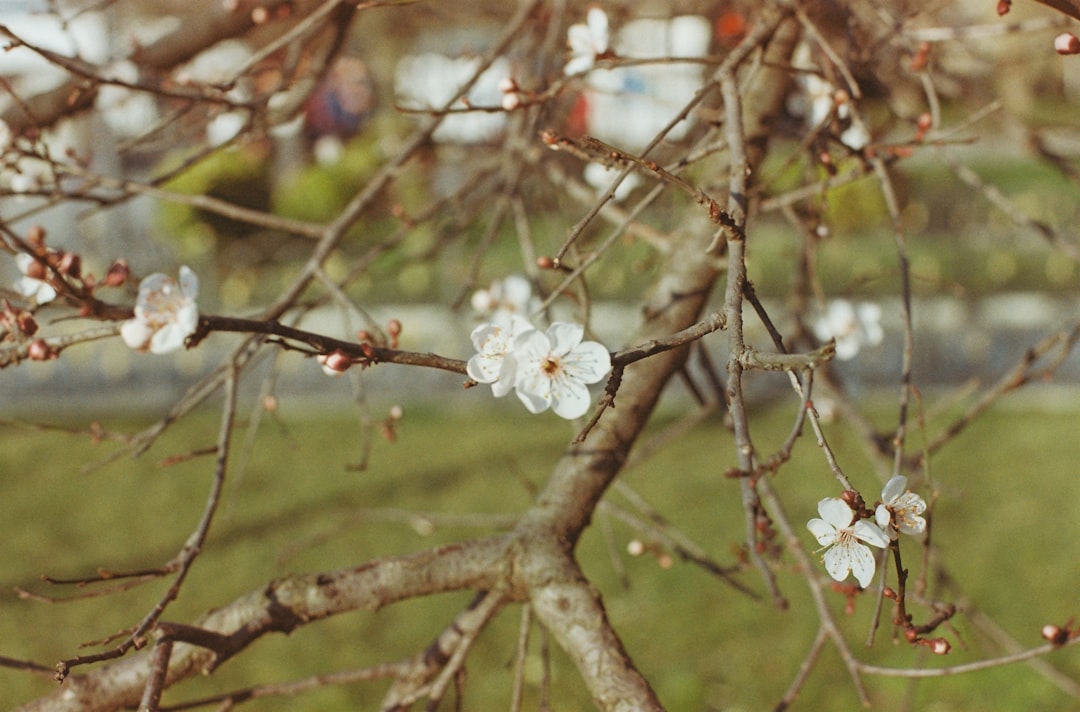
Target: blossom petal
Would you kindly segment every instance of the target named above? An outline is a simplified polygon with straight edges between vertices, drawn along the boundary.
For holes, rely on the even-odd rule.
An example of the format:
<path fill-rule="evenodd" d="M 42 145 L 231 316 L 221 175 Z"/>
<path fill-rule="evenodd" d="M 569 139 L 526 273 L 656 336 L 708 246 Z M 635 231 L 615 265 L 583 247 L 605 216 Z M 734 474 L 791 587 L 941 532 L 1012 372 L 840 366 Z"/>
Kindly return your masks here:
<path fill-rule="evenodd" d="M 520 334 L 515 337 L 512 349 L 521 362 L 532 359 L 538 360 L 546 357 L 552 349 L 552 345 L 547 333 L 537 330 L 532 330 Z"/>
<path fill-rule="evenodd" d="M 582 73 L 590 69 L 594 64 L 594 57 L 591 55 L 579 55 L 574 57 L 568 61 L 564 68 L 565 75 L 569 76 Z"/>
<path fill-rule="evenodd" d="M 120 330 L 121 336 L 127 346 L 134 350 L 139 351 L 146 350 L 154 331 L 151 327 L 144 322 L 138 319 L 132 319 L 123 323 Z"/>
<path fill-rule="evenodd" d="M 889 534 L 890 538 L 895 538 L 895 528 L 892 524 L 892 515 L 891 510 L 884 504 L 876 506 L 875 513 L 875 519 L 878 525 L 881 529 Z"/>
<path fill-rule="evenodd" d="M 567 40 L 574 58 L 571 62 L 584 57 L 591 57 L 596 54 L 591 35 L 588 27 L 583 24 L 575 24 L 568 27 Z"/>
<path fill-rule="evenodd" d="M 580 344 L 584 334 L 584 327 L 578 324 L 563 322 L 554 322 L 546 331 L 551 344 L 550 350 L 552 355 L 562 356 L 569 353 Z"/>
<path fill-rule="evenodd" d="M 184 344 L 186 338 L 191 332 L 186 330 L 179 324 L 173 322 L 169 322 L 156 331 L 153 335 L 150 341 L 150 352 L 156 354 L 165 354 L 180 349 Z"/>
<path fill-rule="evenodd" d="M 861 519 L 856 521 L 853 527 L 853 533 L 855 537 L 867 543 L 880 548 L 885 548 L 889 546 L 889 537 L 875 524 L 865 519 Z"/>
<path fill-rule="evenodd" d="M 180 287 L 182 294 L 190 300 L 194 301 L 198 297 L 199 283 L 197 274 L 187 266 L 185 265 L 179 268 Z"/>
<path fill-rule="evenodd" d="M 907 478 L 902 475 L 894 475 L 885 485 L 882 491 L 881 497 L 884 503 L 890 504 L 896 500 L 906 491 L 907 485 Z"/>
<path fill-rule="evenodd" d="M 822 519 L 814 518 L 807 523 L 807 528 L 815 537 L 822 546 L 830 546 L 834 544 L 838 537 L 838 531 L 836 527 Z"/>
<path fill-rule="evenodd" d="M 502 370 L 504 360 L 502 356 L 494 356 L 478 353 L 469 359 L 467 363 L 467 372 L 468 376 L 477 382 L 485 384 L 492 383 L 498 380 Z"/>
<path fill-rule="evenodd" d="M 593 43 L 593 48 L 597 54 L 607 51 L 609 40 L 609 27 L 608 18 L 605 12 L 597 7 L 593 7 L 588 10 L 586 21 L 590 38 Z"/>
<path fill-rule="evenodd" d="M 491 384 L 493 395 L 498 398 L 505 396 L 514 388 L 516 377 L 516 361 L 512 354 L 507 354 L 503 359 L 501 372 L 496 380 Z"/>
<path fill-rule="evenodd" d="M 568 375 L 586 384 L 596 383 L 603 379 L 611 369 L 611 361 L 610 354 L 605 347 L 596 342 L 586 341 L 574 348 L 564 359 L 564 369 Z"/>
<path fill-rule="evenodd" d="M 841 529 L 849 527 L 854 517 L 854 512 L 848 504 L 841 499 L 837 498 L 825 498 L 820 501 L 818 505 L 818 510 L 821 518 L 833 526 L 837 529 Z"/>
<path fill-rule="evenodd" d="M 511 275 L 502 280 L 502 302 L 524 312 L 532 296 L 532 286 L 528 280 L 520 275 Z"/>
<path fill-rule="evenodd" d="M 847 578 L 849 572 L 854 574 L 861 587 L 865 588 L 871 583 L 876 567 L 876 561 L 868 547 L 847 538 L 828 550 L 824 557 L 824 563 L 826 570 L 834 580 L 841 581 Z"/>
<path fill-rule="evenodd" d="M 580 381 L 570 378 L 561 378 L 555 380 L 552 385 L 552 410 L 561 417 L 572 420 L 583 415 L 588 411 L 591 401 L 588 390 Z"/>
<path fill-rule="evenodd" d="M 517 383 L 516 395 L 530 412 L 534 414 L 538 414 L 547 410 L 551 404 L 551 394 L 549 390 L 532 389 L 527 387 L 523 387 L 519 376 Z"/>

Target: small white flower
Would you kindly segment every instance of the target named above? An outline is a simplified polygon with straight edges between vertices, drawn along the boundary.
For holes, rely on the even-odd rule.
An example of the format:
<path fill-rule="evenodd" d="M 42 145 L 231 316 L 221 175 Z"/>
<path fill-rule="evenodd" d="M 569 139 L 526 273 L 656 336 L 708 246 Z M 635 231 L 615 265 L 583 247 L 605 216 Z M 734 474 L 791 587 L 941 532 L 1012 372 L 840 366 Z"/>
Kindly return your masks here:
<path fill-rule="evenodd" d="M 817 321 L 814 330 L 819 339 L 827 340 L 833 337 L 836 341 L 836 357 L 840 360 L 849 360 L 855 357 L 863 346 L 873 346 L 882 343 L 884 333 L 880 325 L 881 309 L 878 305 L 871 303 L 852 304 L 845 300 L 836 300 L 829 304 L 826 314 Z"/>
<path fill-rule="evenodd" d="M 134 91 L 123 85 L 107 83 L 99 86 L 95 102 L 96 109 L 110 129 L 118 136 L 127 138 L 137 136 L 157 121 L 158 113 L 155 97 L 151 93 Z M 139 67 L 128 59 L 112 64 L 108 71 L 111 79 L 130 84 L 138 83 L 139 77 Z"/>
<path fill-rule="evenodd" d="M 227 111 L 219 114 L 209 121 L 205 130 L 208 143 L 212 146 L 219 147 L 231 141 L 239 135 L 247 123 L 247 119 L 244 113 L 240 111 Z"/>
<path fill-rule="evenodd" d="M 820 518 L 811 519 L 806 526 L 823 547 L 829 547 L 823 558 L 826 570 L 835 581 L 843 581 L 852 572 L 862 588 L 866 588 L 872 580 L 876 566 L 875 557 L 863 542 L 882 548 L 889 546 L 889 537 L 875 524 L 862 518 L 852 524 L 854 512 L 848 504 L 839 498 L 825 498 L 818 503 Z"/>
<path fill-rule="evenodd" d="M 16 264 L 23 276 L 17 279 L 12 286 L 15 291 L 28 298 L 33 299 L 36 304 L 40 305 L 50 302 L 57 296 L 57 292 L 48 282 L 29 276 L 29 272 L 40 264 L 30 255 L 25 253 L 19 253 L 15 257 Z"/>
<path fill-rule="evenodd" d="M 599 163 L 592 162 L 586 165 L 583 174 L 585 181 L 599 193 L 607 191 L 613 181 L 621 171 L 616 168 L 603 165 Z M 613 198 L 616 202 L 620 202 L 630 195 L 632 191 L 641 184 L 641 177 L 631 171 L 615 190 Z"/>
<path fill-rule="evenodd" d="M 516 361 L 512 352 L 516 337 L 534 328 L 524 317 L 504 314 L 496 317 L 495 322 L 478 325 L 472 332 L 471 339 L 478 353 L 469 359 L 467 366 L 467 374 L 477 383 L 491 383 L 493 394 L 497 397 L 505 396 L 514 387 L 516 370 Z"/>
<path fill-rule="evenodd" d="M 564 69 L 564 73 L 569 76 L 587 71 L 593 67 L 597 56 L 607 52 L 609 44 L 609 28 L 607 16 L 600 8 L 594 7 L 589 9 L 585 24 L 575 24 L 569 27 L 567 35 L 571 56 Z"/>
<path fill-rule="evenodd" d="M 853 150 L 858 151 L 866 147 L 870 142 L 870 136 L 862 123 L 857 122 L 853 122 L 851 126 L 842 132 L 839 137 L 841 142 Z"/>
<path fill-rule="evenodd" d="M 809 111 L 806 116 L 806 121 L 811 128 L 816 128 L 826 121 L 833 111 L 836 91 L 834 86 L 829 82 L 815 74 L 802 74 L 798 79 L 803 88 L 806 99 L 809 103 Z"/>
<path fill-rule="evenodd" d="M 532 296 L 532 287 L 527 279 L 519 275 L 512 275 L 504 279 L 493 283 L 489 289 L 476 291 L 471 298 L 471 304 L 478 313 L 485 316 L 504 314 L 508 316 L 515 315 L 526 317 L 537 305 Z"/>
<path fill-rule="evenodd" d="M 198 324 L 198 313 L 196 301 L 198 290 L 198 277 L 188 266 L 181 266 L 179 273 L 179 282 L 162 273 L 151 274 L 140 283 L 135 309 L 135 318 L 124 323 L 121 328 L 121 335 L 127 345 L 138 351 L 150 351 L 156 354 L 164 354 L 182 347 L 186 338 L 194 332 Z"/>
<path fill-rule="evenodd" d="M 515 383 L 518 397 L 531 413 L 541 413 L 550 407 L 557 415 L 567 419 L 574 419 L 584 414 L 589 409 L 590 397 L 586 384 L 596 383 L 605 377 L 611 367 L 610 354 L 600 343 L 582 340 L 584 329 L 581 325 L 555 321 L 545 332 L 531 330 L 515 338 L 513 353 L 517 369 Z"/>
<path fill-rule="evenodd" d="M 875 516 L 878 526 L 889 534 L 892 539 L 897 539 L 897 531 L 910 535 L 918 535 L 925 531 L 926 521 L 921 515 L 925 512 L 927 505 L 922 497 L 906 489 L 907 478 L 901 475 L 895 475 L 886 484 L 882 491 L 882 503 L 877 506 Z"/>
<path fill-rule="evenodd" d="M 815 74 L 808 73 L 798 76 L 798 82 L 802 89 L 802 94 L 794 96 L 789 103 L 793 113 L 804 116 L 807 126 L 812 129 L 817 129 L 827 122 L 835 111 L 836 118 L 845 124 L 850 120 L 850 125 L 839 134 L 839 141 L 857 152 L 870 143 L 870 136 L 865 126 L 851 115 L 850 99 L 846 98 L 844 93 L 838 92 L 835 86 L 828 81 Z"/>

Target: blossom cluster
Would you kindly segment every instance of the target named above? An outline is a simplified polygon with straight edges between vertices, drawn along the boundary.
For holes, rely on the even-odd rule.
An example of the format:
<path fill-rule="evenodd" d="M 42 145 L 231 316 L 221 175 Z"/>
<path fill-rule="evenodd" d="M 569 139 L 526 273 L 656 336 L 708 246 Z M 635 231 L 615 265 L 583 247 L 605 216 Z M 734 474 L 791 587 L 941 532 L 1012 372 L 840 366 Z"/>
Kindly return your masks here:
<path fill-rule="evenodd" d="M 925 532 L 926 522 L 922 515 L 926 509 L 926 502 L 919 495 L 907 490 L 907 478 L 897 474 L 887 482 L 882 492 L 882 501 L 876 508 L 873 522 L 866 518 L 856 518 L 855 512 L 847 502 L 839 498 L 825 498 L 818 503 L 819 518 L 810 519 L 806 527 L 826 550 L 822 560 L 826 570 L 835 581 L 843 581 L 849 574 L 853 574 L 861 587 L 866 588 L 874 577 L 877 560 L 867 545 L 885 549 L 900 534 L 917 535 Z"/>
<path fill-rule="evenodd" d="M 532 299 L 528 282 L 522 277 L 512 277 L 474 295 L 473 306 L 489 314 L 490 321 L 479 325 L 471 332 L 471 340 L 477 352 L 467 363 L 467 374 L 478 383 L 490 384 L 495 397 L 506 396 L 512 389 L 530 412 L 540 413 L 550 409 L 563 418 L 572 419 L 583 416 L 591 404 L 587 385 L 601 381 L 611 369 L 610 354 L 600 343 L 584 340 L 584 327 L 578 324 L 557 321 L 541 332 L 524 314 Z"/>

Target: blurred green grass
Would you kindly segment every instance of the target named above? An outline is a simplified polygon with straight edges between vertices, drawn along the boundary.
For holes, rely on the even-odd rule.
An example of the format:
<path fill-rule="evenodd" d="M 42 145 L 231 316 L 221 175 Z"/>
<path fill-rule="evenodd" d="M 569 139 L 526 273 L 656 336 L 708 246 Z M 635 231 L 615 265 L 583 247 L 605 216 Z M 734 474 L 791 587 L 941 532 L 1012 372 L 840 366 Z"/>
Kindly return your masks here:
<path fill-rule="evenodd" d="M 233 472 L 210 542 L 166 619 L 187 621 L 278 576 L 354 565 L 381 555 L 403 553 L 491 531 L 480 516 L 473 526 L 428 526 L 424 521 L 394 521 L 387 508 L 483 515 L 523 512 L 572 433 L 561 420 L 529 416 L 501 402 L 493 413 L 411 410 L 400 424 L 397 443 L 376 440 L 368 471 L 352 471 L 361 449 L 355 419 L 285 413 L 261 426 L 242 472 Z M 62 597 L 77 590 L 39 583 L 39 574 L 66 577 L 160 565 L 184 543 L 203 506 L 213 465 L 205 457 L 162 468 L 163 459 L 212 444 L 217 428 L 212 412 L 174 426 L 148 455 L 85 473 L 79 468 L 107 456 L 112 446 L 79 436 L 0 428 L 5 465 L 0 487 L 0 654 L 49 664 L 80 652 L 79 643 L 113 634 L 136 621 L 164 590 L 162 581 L 112 596 L 51 605 L 17 598 L 13 586 Z M 1063 623 L 1077 612 L 1074 546 L 1080 527 L 1068 506 L 1080 500 L 1074 448 L 1080 413 L 999 408 L 974 425 L 932 463 L 938 492 L 932 535 L 952 578 L 949 583 L 931 578 L 931 595 L 967 603 L 995 619 L 1025 645 L 1035 645 L 1043 623 Z M 780 699 L 814 638 L 815 616 L 804 585 L 785 557 L 777 576 L 792 605 L 787 612 L 748 598 L 687 563 L 663 570 L 654 556 L 625 557 L 625 544 L 637 534 L 602 510 L 579 546 L 582 563 L 600 591 L 631 654 L 670 710 L 768 710 Z M 361 611 L 307 626 L 291 635 L 266 637 L 213 675 L 184 683 L 166 694 L 170 703 L 260 682 L 282 681 L 401 658 L 422 649 L 472 596 L 463 592 L 395 605 L 375 613 Z M 743 528 L 737 483 L 721 475 L 734 462 L 730 437 L 715 420 L 698 427 L 625 474 L 625 481 L 722 563 L 735 561 Z M 867 677 L 871 697 L 884 709 L 975 710 L 1077 709 L 1079 705 L 1023 664 L 920 684 Z M 832 601 L 855 652 L 868 661 L 898 666 L 955 664 L 1002 652 L 961 615 L 955 620 L 954 652 L 945 659 L 928 658 L 880 630 L 874 648 L 863 648 L 872 601 L 860 598 L 855 616 L 845 617 L 841 598 Z M 508 705 L 519 606 L 509 606 L 480 638 L 470 662 L 464 709 L 503 709 Z M 837 495 L 837 487 L 811 436 L 802 438 L 792 461 L 773 480 L 799 533 L 821 497 Z M 244 706 L 253 711 L 375 709 L 386 685 L 365 683 L 288 699 L 265 699 Z M 859 706 L 836 654 L 827 649 L 794 709 L 855 709 Z M 827 430 L 849 475 L 872 497 L 880 488 L 853 438 L 838 425 Z M 555 709 L 591 709 L 584 686 L 558 650 L 554 652 Z M 6 708 L 52 689 L 51 682 L 0 668 L 0 705 Z M 754 418 L 757 447 L 768 454 L 788 433 L 791 410 L 776 406 Z M 529 662 L 528 708 L 536 708 L 539 635 L 534 629 Z M 1080 661 L 1072 648 L 1049 659 L 1057 667 L 1080 676 Z M 610 531 L 630 586 L 623 586 L 603 534 Z M 918 550 L 908 542 L 905 561 L 915 576 L 919 570 Z M 742 579 L 760 593 L 757 576 L 747 571 Z M 886 428 L 891 412 L 877 413 Z M 626 506 L 618 492 L 608 500 Z"/>

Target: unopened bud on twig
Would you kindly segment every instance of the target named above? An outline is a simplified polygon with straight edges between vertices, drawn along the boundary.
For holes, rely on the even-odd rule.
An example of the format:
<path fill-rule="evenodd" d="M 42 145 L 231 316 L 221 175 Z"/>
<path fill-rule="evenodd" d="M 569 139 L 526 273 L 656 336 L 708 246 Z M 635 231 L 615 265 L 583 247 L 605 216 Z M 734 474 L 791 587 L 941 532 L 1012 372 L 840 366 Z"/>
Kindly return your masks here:
<path fill-rule="evenodd" d="M 55 359 L 58 355 L 48 344 L 44 339 L 36 339 L 28 346 L 28 355 L 31 360 L 44 361 Z"/>
<path fill-rule="evenodd" d="M 1067 642 L 1070 636 L 1068 629 L 1063 627 L 1051 624 L 1043 625 L 1041 636 L 1048 641 L 1055 645 L 1062 645 Z"/>
<path fill-rule="evenodd" d="M 115 287 L 120 286 L 126 282 L 130 274 L 130 269 L 125 259 L 118 259 L 109 267 L 103 280 L 102 284 L 109 287 Z"/>
<path fill-rule="evenodd" d="M 328 375 L 334 375 L 345 372 L 352 364 L 352 358 L 339 349 L 327 354 L 322 354 L 316 357 L 323 369 Z"/>
<path fill-rule="evenodd" d="M 1054 46 L 1057 53 L 1063 55 L 1071 55 L 1080 54 L 1080 40 L 1073 33 L 1066 32 L 1058 35 L 1054 41 Z"/>

